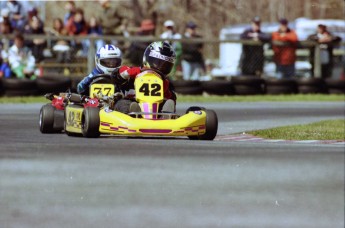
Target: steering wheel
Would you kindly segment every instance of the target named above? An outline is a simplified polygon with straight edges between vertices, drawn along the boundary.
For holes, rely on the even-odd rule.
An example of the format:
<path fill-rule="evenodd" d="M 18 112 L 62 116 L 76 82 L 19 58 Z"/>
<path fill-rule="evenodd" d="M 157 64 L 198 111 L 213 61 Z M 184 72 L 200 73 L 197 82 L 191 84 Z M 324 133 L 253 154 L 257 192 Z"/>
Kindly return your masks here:
<path fill-rule="evenodd" d="M 114 84 L 114 80 L 112 78 L 109 74 L 100 74 L 102 75 L 98 75 L 92 79 L 92 83 L 91 81 L 90 86 L 91 88 L 91 85 L 96 83 L 109 84 Z"/>

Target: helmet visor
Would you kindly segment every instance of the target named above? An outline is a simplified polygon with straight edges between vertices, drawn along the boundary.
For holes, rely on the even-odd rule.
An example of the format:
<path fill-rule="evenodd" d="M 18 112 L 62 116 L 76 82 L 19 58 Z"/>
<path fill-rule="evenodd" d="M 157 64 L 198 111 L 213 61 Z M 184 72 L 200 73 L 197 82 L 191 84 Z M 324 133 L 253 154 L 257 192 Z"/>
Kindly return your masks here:
<path fill-rule="evenodd" d="M 150 57 L 150 60 L 149 60 L 151 68 L 155 69 L 166 75 L 169 74 L 174 64 L 171 62 L 166 61 L 159 59 Z"/>
<path fill-rule="evenodd" d="M 101 65 L 108 68 L 115 68 L 121 65 L 121 59 L 117 58 L 109 58 L 107 59 L 101 59 L 100 62 Z"/>

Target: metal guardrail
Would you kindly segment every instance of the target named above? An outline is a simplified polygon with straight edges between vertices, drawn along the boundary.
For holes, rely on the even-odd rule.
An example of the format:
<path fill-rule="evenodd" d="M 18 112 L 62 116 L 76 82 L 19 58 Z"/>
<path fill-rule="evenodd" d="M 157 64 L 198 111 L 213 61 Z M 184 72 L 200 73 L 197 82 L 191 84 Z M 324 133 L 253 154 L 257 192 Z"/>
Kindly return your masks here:
<path fill-rule="evenodd" d="M 120 36 L 94 36 L 90 35 L 80 36 L 57 36 L 48 34 L 44 35 L 33 35 L 25 34 L 25 39 L 29 40 L 38 39 L 46 39 L 48 46 L 51 45 L 52 41 L 59 40 L 77 41 L 88 40 L 93 43 L 97 40 L 101 39 L 106 41 L 129 42 L 139 41 L 144 42 L 161 41 L 165 40 L 172 41 L 176 41 L 186 43 L 198 43 L 211 44 L 218 45 L 222 43 L 238 43 L 250 45 L 263 45 L 264 43 L 260 41 L 245 40 L 229 39 L 219 40 L 221 39 L 206 39 L 202 38 L 188 39 L 162 39 L 158 37 L 150 36 L 132 36 L 128 37 Z M 311 41 L 299 41 L 297 46 L 301 49 L 315 48 L 315 52 L 314 61 L 315 65 L 314 70 L 314 77 L 321 77 L 321 69 L 320 48 L 317 42 Z M 87 66 L 88 72 L 92 71 L 94 63 L 94 56 L 96 52 L 94 45 L 90 45 L 87 56 Z M 0 34 L 0 39 L 2 40 L 4 48 L 8 48 L 11 39 L 13 39 L 15 35 L 13 34 L 8 35 Z M 345 55 L 345 49 L 344 48 L 340 49 L 335 49 L 334 52 L 335 55 Z M 288 46 L 289 44 L 284 42 L 278 41 L 273 41 L 272 44 L 280 46 Z M 307 56 L 307 52 L 299 51 L 298 56 Z M 345 42 L 341 42 L 340 46 L 345 47 Z M 271 52 L 266 52 L 266 53 L 269 56 L 274 54 Z M 63 65 L 67 67 L 71 65 L 65 64 Z"/>

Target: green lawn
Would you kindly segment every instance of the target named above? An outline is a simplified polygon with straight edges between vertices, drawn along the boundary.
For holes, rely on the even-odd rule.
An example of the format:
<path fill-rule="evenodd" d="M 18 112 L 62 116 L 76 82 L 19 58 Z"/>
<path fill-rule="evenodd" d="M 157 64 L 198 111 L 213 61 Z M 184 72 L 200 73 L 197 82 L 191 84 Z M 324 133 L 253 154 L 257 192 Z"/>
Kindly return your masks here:
<path fill-rule="evenodd" d="M 345 119 L 341 119 L 339 120 L 332 120 L 322 121 L 310 124 L 302 125 L 295 125 L 262 130 L 252 131 L 247 133 L 253 135 L 265 138 L 274 139 L 297 140 L 345 140 Z"/>
<path fill-rule="evenodd" d="M 178 95 L 177 102 L 195 102 L 199 103 L 206 102 L 248 102 L 271 101 L 277 101 L 281 102 L 288 101 L 345 101 L 345 95 L 329 94 L 297 94 L 295 95 L 264 95 L 242 96 L 213 96 L 215 95 L 207 96 L 198 96 L 182 95 Z M 40 103 L 49 101 L 42 96 L 35 97 L 31 96 L 29 97 L 0 97 L 0 103 Z"/>

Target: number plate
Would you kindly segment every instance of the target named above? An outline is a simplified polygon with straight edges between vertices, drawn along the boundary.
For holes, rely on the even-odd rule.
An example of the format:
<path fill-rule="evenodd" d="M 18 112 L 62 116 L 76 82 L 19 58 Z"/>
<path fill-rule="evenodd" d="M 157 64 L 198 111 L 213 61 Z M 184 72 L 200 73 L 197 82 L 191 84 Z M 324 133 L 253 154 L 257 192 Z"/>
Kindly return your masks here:
<path fill-rule="evenodd" d="M 103 95 L 108 96 L 113 95 L 115 91 L 115 86 L 112 84 L 92 84 L 90 90 L 90 97 L 93 98 L 94 98 L 94 94 L 98 94 L 102 93 Z"/>
<path fill-rule="evenodd" d="M 136 78 L 135 82 L 136 98 L 139 102 L 145 102 L 152 103 L 159 102 L 163 100 L 163 82 L 161 78 L 155 74 L 150 72 L 143 72 L 140 76 Z"/>

